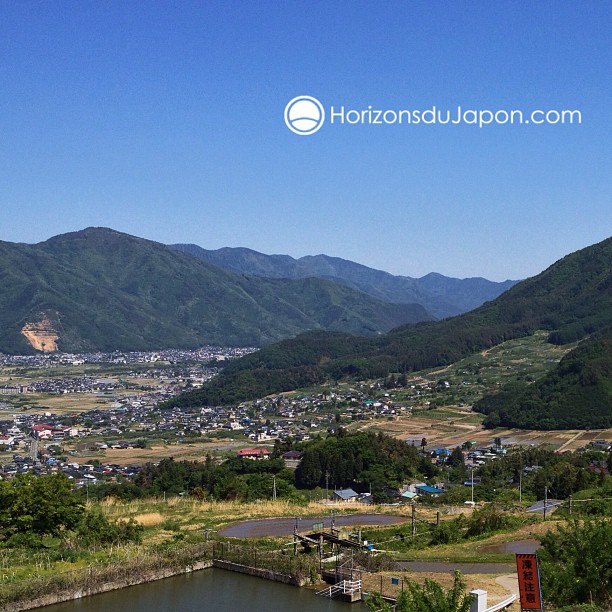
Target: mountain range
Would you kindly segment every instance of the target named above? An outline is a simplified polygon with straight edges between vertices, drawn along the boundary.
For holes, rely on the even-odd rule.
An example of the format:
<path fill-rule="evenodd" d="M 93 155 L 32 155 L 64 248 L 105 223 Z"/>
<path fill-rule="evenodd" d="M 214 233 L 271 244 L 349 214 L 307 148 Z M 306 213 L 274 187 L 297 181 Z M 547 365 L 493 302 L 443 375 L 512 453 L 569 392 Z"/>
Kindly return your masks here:
<path fill-rule="evenodd" d="M 322 382 L 326 379 L 354 378 L 363 379 L 448 365 L 465 356 L 491 347 L 510 339 L 529 335 L 538 329 L 548 330 L 550 343 L 563 344 L 606 333 L 612 325 L 612 237 L 602 242 L 566 256 L 535 277 L 520 282 L 499 297 L 470 312 L 440 321 L 401 326 L 377 338 L 355 338 L 345 334 L 309 333 L 271 345 L 257 352 L 230 363 L 221 375 L 200 389 L 172 401 L 183 405 L 232 403 Z M 598 408 L 608 415 L 612 404 L 612 381 L 606 373 L 608 365 L 602 362 L 594 369 L 603 376 L 603 382 L 597 385 Z M 495 412 L 501 418 L 499 406 L 485 403 L 482 411 Z M 587 351 L 586 362 L 598 355 L 602 345 L 597 350 Z M 591 370 L 583 363 L 580 367 L 586 372 Z M 505 424 L 512 422 L 512 417 L 506 417 Z"/>
<path fill-rule="evenodd" d="M 421 305 L 387 303 L 356 290 L 325 279 L 310 278 L 292 279 L 265 278 L 228 271 L 163 245 L 105 228 L 89 228 L 81 231 L 60 235 L 35 245 L 0 242 L 0 351 L 8 353 L 29 353 L 34 351 L 147 350 L 196 347 L 206 344 L 259 346 L 312 329 L 339 330 L 361 335 L 377 335 L 401 324 L 434 319 Z"/>
<path fill-rule="evenodd" d="M 295 259 L 287 255 L 268 255 L 246 248 L 233 248 L 227 247 L 215 250 L 207 250 L 193 244 L 174 244 L 172 248 L 194 256 L 211 264 L 240 273 L 271 278 L 285 278 L 296 279 L 312 277 L 328 279 L 360 291 L 385 302 L 400 303 L 418 303 L 439 319 L 467 312 L 498 296 L 518 282 L 513 280 L 495 282 L 479 277 L 462 279 L 447 277 L 437 273 L 431 273 L 421 278 L 398 276 L 343 259 L 322 254 Z"/>

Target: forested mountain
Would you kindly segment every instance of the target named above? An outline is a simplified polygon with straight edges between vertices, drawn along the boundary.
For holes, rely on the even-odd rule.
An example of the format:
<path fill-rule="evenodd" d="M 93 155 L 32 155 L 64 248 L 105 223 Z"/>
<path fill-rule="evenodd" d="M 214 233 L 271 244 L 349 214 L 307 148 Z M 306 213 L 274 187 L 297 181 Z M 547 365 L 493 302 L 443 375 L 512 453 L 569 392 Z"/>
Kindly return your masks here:
<path fill-rule="evenodd" d="M 492 427 L 501 426 L 534 429 L 565 429 L 612 428 L 612 328 L 608 328 L 584 341 L 564 357 L 558 365 L 543 378 L 530 385 L 523 383 L 505 387 L 501 392 L 484 398 L 475 404 L 474 409 L 488 415 L 484 425 Z"/>
<path fill-rule="evenodd" d="M 47 350 L 59 349 L 69 351 L 102 350 L 151 350 L 170 347 L 185 348 L 209 344 L 258 346 L 311 329 L 341 330 L 357 334 L 380 334 L 403 322 L 413 322 L 432 318 L 423 307 L 415 304 L 388 304 L 357 291 L 323 279 L 285 280 L 242 275 L 216 267 L 160 244 L 103 228 L 90 228 L 82 231 L 61 235 L 35 245 L 0 242 L 0 351 L 11 353 L 33 352 L 33 346 Z"/>
<path fill-rule="evenodd" d="M 370 339 L 356 338 L 342 334 L 309 334 L 271 345 L 258 352 L 231 363 L 221 376 L 199 390 L 174 401 L 186 404 L 200 404 L 232 402 L 287 390 L 322 380 L 326 377 L 379 377 L 394 372 L 407 372 L 451 363 L 471 353 L 489 348 L 506 340 L 531 334 L 538 329 L 549 330 L 549 342 L 561 344 L 581 339 L 612 324 L 612 237 L 602 242 L 565 257 L 537 276 L 521 282 L 496 299 L 471 312 L 449 319 L 396 328 L 384 336 Z"/>
<path fill-rule="evenodd" d="M 326 278 L 359 290 L 381 300 L 396 303 L 417 303 L 422 305 L 437 318 L 443 318 L 467 312 L 496 297 L 514 285 L 517 281 L 492 282 L 483 278 L 472 278 L 460 279 L 447 277 L 436 273 L 431 273 L 421 278 L 397 276 L 350 261 L 325 255 L 306 256 L 298 259 L 285 255 L 268 255 L 246 248 L 223 248 L 216 250 L 207 250 L 192 244 L 175 244 L 172 248 L 192 255 L 209 263 L 237 272 L 271 278 L 305 278 L 309 277 Z"/>

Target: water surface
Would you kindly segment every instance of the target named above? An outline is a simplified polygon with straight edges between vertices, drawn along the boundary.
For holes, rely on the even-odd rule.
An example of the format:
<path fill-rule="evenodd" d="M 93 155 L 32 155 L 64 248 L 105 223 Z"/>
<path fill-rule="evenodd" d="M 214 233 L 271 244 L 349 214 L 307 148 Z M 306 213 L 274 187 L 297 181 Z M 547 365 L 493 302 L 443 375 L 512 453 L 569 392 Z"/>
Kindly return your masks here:
<path fill-rule="evenodd" d="M 477 552 L 488 553 L 502 553 L 525 554 L 531 554 L 536 552 L 541 545 L 539 541 L 535 539 L 526 539 L 522 540 L 519 540 L 495 544 L 484 545 L 477 548 Z"/>
<path fill-rule="evenodd" d="M 272 519 L 257 519 L 235 523 L 223 529 L 219 534 L 225 537 L 244 537 L 287 536 L 293 534 L 296 522 L 295 518 L 274 518 Z M 379 514 L 361 514 L 355 515 L 337 516 L 335 520 L 335 527 L 352 526 L 373 526 L 397 524 L 407 521 L 407 517 Z M 313 530 L 313 525 L 323 523 L 325 529 L 330 529 L 332 522 L 332 518 L 328 516 L 324 518 L 298 518 L 298 532 L 303 533 Z"/>
<path fill-rule="evenodd" d="M 359 604 L 346 604 L 315 595 L 314 591 L 215 568 L 195 572 L 72 601 L 41 608 L 41 612 L 179 612 L 228 611 L 268 612 L 277 610 L 303 612 L 357 612 L 366 609 Z"/>

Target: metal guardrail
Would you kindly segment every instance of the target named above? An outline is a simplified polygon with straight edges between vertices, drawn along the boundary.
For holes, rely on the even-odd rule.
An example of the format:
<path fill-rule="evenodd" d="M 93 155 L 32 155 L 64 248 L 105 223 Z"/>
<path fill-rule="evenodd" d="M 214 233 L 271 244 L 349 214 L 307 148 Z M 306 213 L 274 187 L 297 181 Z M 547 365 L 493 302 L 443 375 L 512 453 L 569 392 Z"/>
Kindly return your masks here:
<path fill-rule="evenodd" d="M 509 606 L 514 603 L 517 598 L 517 594 L 513 594 L 506 599 L 492 606 L 487 608 L 486 612 L 496 612 L 505 608 Z"/>

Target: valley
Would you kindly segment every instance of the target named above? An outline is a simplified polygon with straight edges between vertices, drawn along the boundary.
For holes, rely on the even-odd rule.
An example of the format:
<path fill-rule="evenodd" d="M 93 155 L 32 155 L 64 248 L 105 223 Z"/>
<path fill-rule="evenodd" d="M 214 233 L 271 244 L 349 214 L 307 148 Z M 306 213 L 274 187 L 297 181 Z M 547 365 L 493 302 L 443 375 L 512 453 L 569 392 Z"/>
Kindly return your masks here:
<path fill-rule="evenodd" d="M 362 318 L 377 309 L 378 319 L 425 312 L 422 305 L 388 304 L 381 310 L 371 296 L 358 296 L 359 307 L 350 313 L 337 305 L 354 290 L 298 278 L 299 317 L 317 312 L 320 328 L 274 343 L 263 323 L 278 312 L 278 302 L 265 316 L 259 311 L 259 341 L 249 345 L 189 347 L 195 339 L 192 315 L 200 317 L 204 311 L 176 312 L 182 288 L 155 313 L 156 297 L 148 277 L 126 285 L 133 271 L 151 256 L 167 281 L 188 269 L 205 286 L 203 264 L 159 245 L 101 230 L 54 239 L 43 250 L 67 264 L 85 247 L 96 263 L 84 274 L 103 273 L 109 283 L 123 285 L 111 308 L 86 331 L 50 309 L 21 328 L 35 354 L 0 354 L 0 484 L 10 508 L 4 534 L 10 550 L 2 559 L 16 569 L 6 584 L 0 584 L 0 600 L 59 589 L 62 583 L 81 584 L 83 563 L 100 563 L 95 583 L 127 569 L 138 575 L 142 555 L 166 571 L 188 559 L 219 559 L 264 569 L 280 564 L 293 576 L 305 571 L 317 585 L 324 563 L 309 551 L 286 554 L 290 542 L 270 537 L 257 538 L 256 545 L 221 532 L 233 520 L 261 517 L 298 517 L 311 522 L 321 516 L 372 512 L 400 516 L 400 526 L 361 526 L 358 535 L 377 547 L 358 561 L 366 588 L 384 590 L 383 581 L 432 578 L 451 589 L 448 567 L 464 568 L 467 586 L 486 586 L 493 602 L 505 599 L 516 587 L 507 564 L 513 553 L 496 549 L 500 542 L 547 537 L 550 522 L 570 530 L 573 516 L 610 516 L 610 465 L 612 430 L 608 420 L 610 295 L 607 286 L 610 240 L 564 259 L 537 277 L 517 284 L 499 297 L 470 312 L 437 322 L 430 317 L 383 332 Z M 68 504 L 64 527 L 21 529 L 19 510 L 50 487 L 65 494 L 49 504 Z M 46 351 L 73 342 L 103 346 L 125 330 L 124 322 L 141 350 Z M 118 261 L 101 252 L 108 241 L 129 253 L 121 258 L 132 271 L 126 276 L 111 270 Z M 279 279 L 262 278 L 264 283 L 278 283 L 257 299 L 279 298 L 281 312 L 292 312 Z M 590 409 L 574 410 L 588 426 L 577 427 L 564 416 L 559 397 Z M 524 420 L 525 410 L 537 427 L 517 427 L 506 407 L 515 403 Z M 78 322 L 98 293 L 71 303 L 73 321 Z M 145 349 L 154 337 L 166 343 L 177 333 L 186 341 L 175 348 Z M 362 326 L 360 336 L 335 328 L 338 321 Z M 235 290 L 227 285 L 216 298 L 215 309 Z M 101 345 L 89 331 L 109 330 Z M 21 538 L 28 538 L 29 554 L 19 553 Z M 478 574 L 467 563 L 487 561 Z M 321 289 L 330 301 L 319 311 Z M 35 503 L 26 516 L 39 516 L 39 504 Z M 227 330 L 216 318 L 217 332 L 224 338 Z M 36 491 L 25 500 L 23 483 Z M 553 504 L 541 518 L 543 499 Z M 592 528 L 605 530 L 609 524 L 603 519 Z M 116 317 L 109 328 L 102 318 Z M 240 318 L 224 314 L 233 325 Z M 213 275 L 236 274 L 218 269 Z M 71 523 L 73 510 L 82 518 Z"/>
<path fill-rule="evenodd" d="M 348 431 L 379 431 L 419 447 L 424 437 L 429 448 L 453 448 L 471 441 L 474 446 L 488 446 L 498 436 L 506 446 L 542 445 L 553 450 L 577 450 L 593 439 L 610 437 L 612 430 L 568 430 L 534 431 L 510 428 L 482 429 L 483 415 L 472 411 L 470 405 L 508 381 L 535 380 L 551 369 L 575 345 L 557 346 L 546 343 L 547 333 L 540 331 L 529 337 L 508 341 L 491 349 L 463 359 L 446 368 L 431 368 L 404 376 L 394 375 L 379 379 L 321 385 L 243 403 L 231 409 L 221 407 L 213 409 L 191 408 L 159 409 L 159 404 L 215 377 L 218 365 L 254 350 L 210 347 L 196 352 L 173 351 L 113 356 L 114 364 L 99 361 L 108 357 L 93 355 L 27 359 L 26 363 L 16 364 L 20 359 L 6 359 L 0 370 L 0 390 L 21 389 L 22 393 L 0 396 L 0 433 L 14 442 L 0 456 L 0 462 L 9 462 L 13 452 L 28 454 L 30 429 L 38 423 L 50 423 L 57 431 L 40 442 L 40 452 L 51 446 L 70 461 L 86 464 L 92 460 L 121 465 L 140 464 L 166 457 L 202 461 L 209 453 L 223 458 L 254 442 L 272 448 L 276 440 L 292 439 L 304 441 L 341 425 Z"/>

